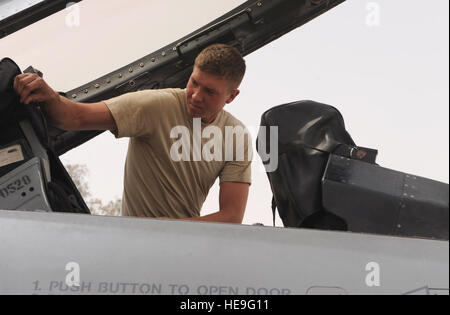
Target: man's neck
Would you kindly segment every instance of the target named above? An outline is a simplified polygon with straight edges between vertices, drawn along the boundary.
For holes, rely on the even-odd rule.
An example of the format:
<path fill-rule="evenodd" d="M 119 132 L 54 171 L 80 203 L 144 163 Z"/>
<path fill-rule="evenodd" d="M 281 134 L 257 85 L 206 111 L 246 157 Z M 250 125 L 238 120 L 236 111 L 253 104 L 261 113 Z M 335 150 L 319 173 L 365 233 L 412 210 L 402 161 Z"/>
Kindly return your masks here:
<path fill-rule="evenodd" d="M 220 112 L 216 114 L 210 118 L 202 118 L 202 122 L 205 124 L 210 124 L 214 122 L 217 118 L 220 113 Z"/>
<path fill-rule="evenodd" d="M 211 124 L 216 119 L 217 115 L 213 118 L 211 119 L 206 119 L 202 118 L 202 122 L 205 124 Z"/>

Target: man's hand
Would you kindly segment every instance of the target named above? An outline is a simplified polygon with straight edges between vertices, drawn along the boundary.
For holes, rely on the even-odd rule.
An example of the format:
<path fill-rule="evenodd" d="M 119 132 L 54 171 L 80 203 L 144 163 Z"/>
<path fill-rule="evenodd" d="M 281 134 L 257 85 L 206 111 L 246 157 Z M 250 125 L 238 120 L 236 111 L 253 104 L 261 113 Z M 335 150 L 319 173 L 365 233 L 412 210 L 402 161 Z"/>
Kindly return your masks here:
<path fill-rule="evenodd" d="M 164 220 L 175 220 L 175 219 L 167 217 L 163 217 L 151 218 L 145 216 L 141 216 L 138 218 L 149 219 Z"/>
<path fill-rule="evenodd" d="M 51 124 L 62 129 L 68 130 L 71 125 L 67 125 L 67 123 L 72 123 L 76 121 L 76 116 L 74 116 L 71 104 L 66 105 L 64 102 L 62 97 L 56 92 L 40 77 L 36 74 L 27 73 L 16 76 L 14 83 L 14 89 L 20 98 L 20 102 L 24 104 L 39 103 L 43 105 L 42 109 L 45 113 Z"/>
<path fill-rule="evenodd" d="M 60 98 L 59 94 L 52 89 L 43 79 L 36 74 L 27 73 L 16 76 L 14 83 L 14 88 L 16 92 L 20 97 L 21 103 L 25 104 L 29 104 L 33 102 L 37 103 L 41 103 L 45 105 L 50 106 L 54 105 L 60 102 Z"/>

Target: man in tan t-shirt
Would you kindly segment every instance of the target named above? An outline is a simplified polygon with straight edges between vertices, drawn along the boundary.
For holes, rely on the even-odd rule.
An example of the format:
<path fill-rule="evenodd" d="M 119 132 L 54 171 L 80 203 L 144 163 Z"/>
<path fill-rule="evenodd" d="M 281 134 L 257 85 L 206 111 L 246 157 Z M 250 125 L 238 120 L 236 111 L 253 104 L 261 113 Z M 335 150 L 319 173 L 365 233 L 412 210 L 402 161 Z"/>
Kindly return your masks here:
<path fill-rule="evenodd" d="M 242 223 L 251 181 L 251 166 L 252 150 L 250 137 L 243 124 L 223 109 L 225 105 L 232 102 L 239 93 L 238 89 L 245 72 L 245 62 L 237 50 L 227 45 L 213 45 L 204 50 L 196 59 L 193 72 L 185 89 L 149 90 L 126 94 L 106 101 L 92 104 L 77 103 L 60 96 L 47 85 L 44 80 L 33 74 L 17 75 L 13 86 L 21 98 L 21 102 L 27 104 L 34 102 L 42 103 L 47 115 L 56 126 L 65 130 L 110 130 L 118 138 L 129 137 L 130 141 L 126 164 L 122 215 L 131 216 L 236 223 Z M 219 211 L 210 215 L 200 217 L 200 211 L 210 189 L 218 177 L 220 181 Z"/>

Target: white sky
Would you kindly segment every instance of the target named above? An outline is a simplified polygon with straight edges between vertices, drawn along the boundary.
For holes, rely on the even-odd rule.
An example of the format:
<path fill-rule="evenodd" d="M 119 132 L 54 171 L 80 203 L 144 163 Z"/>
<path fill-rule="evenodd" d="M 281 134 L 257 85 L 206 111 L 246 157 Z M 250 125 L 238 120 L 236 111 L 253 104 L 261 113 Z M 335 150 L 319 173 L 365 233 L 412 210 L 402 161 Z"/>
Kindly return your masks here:
<path fill-rule="evenodd" d="M 381 166 L 448 183 L 449 171 L 449 41 L 449 2 L 445 0 L 380 0 L 376 1 L 348 0 L 345 3 L 247 57 L 248 73 L 241 87 L 241 96 L 225 108 L 251 128 L 257 129 L 263 112 L 275 106 L 294 101 L 309 99 L 335 106 L 342 112 L 348 130 L 358 145 L 376 148 L 380 151 L 378 162 Z M 242 2 L 237 0 L 228 0 L 225 4 L 217 0 L 164 1 L 165 7 L 160 7 L 156 1 L 135 0 L 130 8 L 130 2 L 122 0 L 85 0 L 80 3 L 80 26 L 71 28 L 64 25 L 68 12 L 64 11 L 24 30 L 0 40 L 0 57 L 7 56 L 13 59 L 24 69 L 31 64 L 43 71 L 46 79 L 53 88 L 64 91 L 77 87 L 138 59 L 203 25 Z M 128 140 L 115 140 L 113 136 L 107 133 L 62 156 L 63 163 L 87 164 L 90 172 L 89 183 L 93 196 L 107 201 L 122 195 L 123 170 Z M 271 190 L 257 154 L 255 154 L 252 185 L 244 223 L 251 224 L 258 222 L 271 225 Z M 218 185 L 212 189 L 204 207 L 203 215 L 218 210 Z M 372 3 L 379 8 L 379 26 L 369 26 L 365 21 L 374 14 Z"/>

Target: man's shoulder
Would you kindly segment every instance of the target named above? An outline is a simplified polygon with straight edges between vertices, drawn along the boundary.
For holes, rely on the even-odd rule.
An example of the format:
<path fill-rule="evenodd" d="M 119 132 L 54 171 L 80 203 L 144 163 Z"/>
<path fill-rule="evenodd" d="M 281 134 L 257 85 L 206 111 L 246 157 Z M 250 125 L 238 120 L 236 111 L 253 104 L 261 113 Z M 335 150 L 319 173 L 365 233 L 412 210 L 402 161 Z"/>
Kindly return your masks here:
<path fill-rule="evenodd" d="M 175 97 L 178 101 L 182 102 L 185 97 L 186 93 L 186 91 L 182 89 L 168 88 L 167 89 L 145 90 L 134 92 L 137 95 L 144 97 L 157 97 L 166 98 Z"/>
<path fill-rule="evenodd" d="M 164 93 L 166 93 L 177 96 L 183 96 L 183 98 L 186 94 L 186 90 L 185 89 L 173 88 L 166 88 L 168 89 L 164 89 L 158 90 Z"/>
<path fill-rule="evenodd" d="M 181 103 L 185 102 L 186 94 L 185 90 L 179 89 L 157 89 L 155 90 L 149 89 L 147 90 L 142 90 L 128 93 L 103 101 L 108 105 L 115 103 L 118 104 L 126 104 L 130 102 L 138 102 L 144 104 L 158 100 L 163 101 L 168 101 L 171 99 L 177 103 Z"/>

